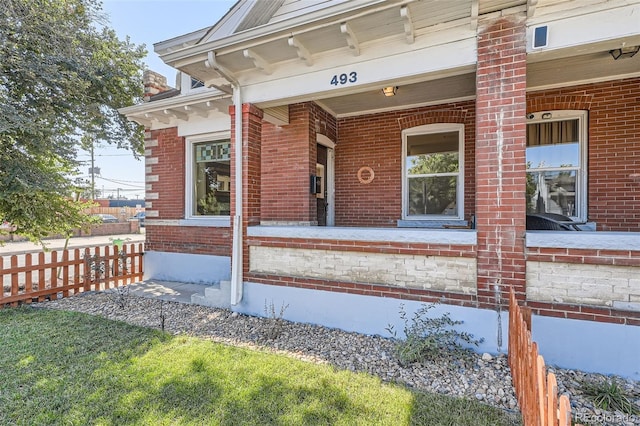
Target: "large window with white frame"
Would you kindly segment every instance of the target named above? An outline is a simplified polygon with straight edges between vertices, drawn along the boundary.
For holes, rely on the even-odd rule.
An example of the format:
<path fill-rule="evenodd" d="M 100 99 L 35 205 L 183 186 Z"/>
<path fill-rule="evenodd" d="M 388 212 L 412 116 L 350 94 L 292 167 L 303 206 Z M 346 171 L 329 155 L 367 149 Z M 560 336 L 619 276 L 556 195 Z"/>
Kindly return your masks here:
<path fill-rule="evenodd" d="M 230 213 L 230 198 L 231 190 L 230 167 L 230 138 L 205 140 L 199 139 L 188 139 L 187 144 L 187 170 L 186 217 L 197 218 L 228 217 Z"/>
<path fill-rule="evenodd" d="M 547 214 L 558 214 L 582 221 L 587 219 L 586 205 L 587 127 L 587 111 L 551 111 L 532 114 L 528 115 L 526 153 L 527 179 L 526 193 L 528 213 Z"/>
<path fill-rule="evenodd" d="M 464 124 L 431 124 L 403 130 L 403 218 L 411 220 L 432 220 L 436 219 L 445 220 L 464 219 L 464 168 Z"/>

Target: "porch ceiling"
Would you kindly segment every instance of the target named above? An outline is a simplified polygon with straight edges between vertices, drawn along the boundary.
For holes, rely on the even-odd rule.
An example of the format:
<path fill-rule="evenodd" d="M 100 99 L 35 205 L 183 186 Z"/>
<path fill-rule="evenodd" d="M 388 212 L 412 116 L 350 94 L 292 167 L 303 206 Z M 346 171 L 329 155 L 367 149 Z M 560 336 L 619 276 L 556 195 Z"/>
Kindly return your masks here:
<path fill-rule="evenodd" d="M 404 109 L 416 106 L 432 105 L 455 101 L 475 99 L 475 72 L 468 73 L 426 81 L 404 83 L 400 81 L 390 82 L 387 86 L 398 86 L 396 96 L 386 97 L 382 94 L 382 87 L 353 94 L 317 99 L 318 103 L 338 117 L 343 117 L 390 110 Z M 615 44 L 603 45 L 596 49 L 591 48 L 588 53 L 574 56 L 546 59 L 542 56 L 529 55 L 527 67 L 527 91 L 534 91 L 549 88 L 566 87 L 586 83 L 640 76 L 640 53 L 633 57 L 614 60 L 609 51 L 618 46 Z M 640 40 L 633 39 L 630 45 L 640 45 Z"/>

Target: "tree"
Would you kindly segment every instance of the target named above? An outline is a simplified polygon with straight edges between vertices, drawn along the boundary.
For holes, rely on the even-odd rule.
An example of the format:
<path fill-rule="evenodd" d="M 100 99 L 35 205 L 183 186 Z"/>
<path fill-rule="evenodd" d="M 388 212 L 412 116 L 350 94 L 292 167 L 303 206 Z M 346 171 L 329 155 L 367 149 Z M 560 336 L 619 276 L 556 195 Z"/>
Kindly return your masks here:
<path fill-rule="evenodd" d="M 86 216 L 82 214 L 82 205 L 73 201 L 74 178 L 78 173 L 77 151 L 89 141 L 99 141 L 130 149 L 138 156 L 143 152 L 143 129 L 118 113 L 117 109 L 138 102 L 142 96 L 142 59 L 146 53 L 143 46 L 135 46 L 127 39 L 122 42 L 106 24 L 100 4 L 90 0 L 3 0 L 0 4 L 0 218 L 15 226 L 15 232 L 36 241 L 52 233 L 70 233 L 72 229 L 86 223 Z"/>

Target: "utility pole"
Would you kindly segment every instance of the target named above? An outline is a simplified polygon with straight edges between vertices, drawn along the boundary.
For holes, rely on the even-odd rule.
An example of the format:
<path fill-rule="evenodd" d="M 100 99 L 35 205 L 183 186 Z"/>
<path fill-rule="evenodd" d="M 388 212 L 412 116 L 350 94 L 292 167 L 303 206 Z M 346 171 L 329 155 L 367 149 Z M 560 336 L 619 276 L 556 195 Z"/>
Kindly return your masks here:
<path fill-rule="evenodd" d="M 95 202 L 95 175 L 94 154 L 94 143 L 92 140 L 91 145 L 91 200 Z"/>

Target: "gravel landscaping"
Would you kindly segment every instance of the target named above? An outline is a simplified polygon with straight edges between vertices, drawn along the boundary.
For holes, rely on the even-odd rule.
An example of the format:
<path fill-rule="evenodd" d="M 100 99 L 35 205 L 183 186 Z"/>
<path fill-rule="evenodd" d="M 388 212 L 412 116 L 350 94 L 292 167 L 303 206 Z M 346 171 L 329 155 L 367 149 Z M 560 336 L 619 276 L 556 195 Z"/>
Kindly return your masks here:
<path fill-rule="evenodd" d="M 509 372 L 506 355 L 472 354 L 467 359 L 445 354 L 435 361 L 405 366 L 400 365 L 393 355 L 394 341 L 378 336 L 367 336 L 314 325 L 241 315 L 226 310 L 129 296 L 121 300 L 127 304 L 123 309 L 112 294 L 90 292 L 63 299 L 33 304 L 34 307 L 78 311 L 146 327 L 161 328 L 172 334 L 187 334 L 210 339 L 219 342 L 277 352 L 312 362 L 331 364 L 338 368 L 365 372 L 378 376 L 384 381 L 397 382 L 422 390 L 461 397 L 472 398 L 514 413 L 518 410 Z M 579 391 L 581 381 L 603 381 L 607 376 L 553 368 L 557 376 L 560 392 L 569 394 L 576 420 L 584 424 L 611 425 L 640 425 L 640 417 L 597 410 Z M 632 401 L 640 410 L 640 383 L 618 378 L 618 384 L 632 396 Z"/>

